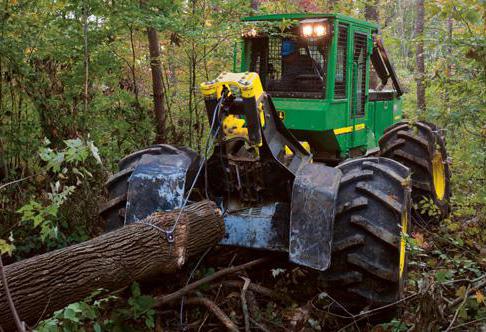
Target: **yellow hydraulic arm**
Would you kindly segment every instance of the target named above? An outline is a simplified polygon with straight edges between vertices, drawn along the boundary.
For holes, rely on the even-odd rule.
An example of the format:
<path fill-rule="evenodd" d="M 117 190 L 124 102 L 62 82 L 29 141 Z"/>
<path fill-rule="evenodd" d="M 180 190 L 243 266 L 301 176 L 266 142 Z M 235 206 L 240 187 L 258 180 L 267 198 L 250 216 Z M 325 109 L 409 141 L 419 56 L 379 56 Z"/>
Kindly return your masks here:
<path fill-rule="evenodd" d="M 224 72 L 214 80 L 207 82 L 201 83 L 201 91 L 204 96 L 209 119 L 213 119 L 213 113 L 224 93 L 226 98 L 232 98 L 236 101 L 232 110 L 222 118 L 222 127 L 225 138 L 242 137 L 247 138 L 251 146 L 260 147 L 262 144 L 262 138 L 261 129 L 264 125 L 265 120 L 262 101 L 264 94 L 263 88 L 258 74 L 253 72 L 236 73 Z"/>

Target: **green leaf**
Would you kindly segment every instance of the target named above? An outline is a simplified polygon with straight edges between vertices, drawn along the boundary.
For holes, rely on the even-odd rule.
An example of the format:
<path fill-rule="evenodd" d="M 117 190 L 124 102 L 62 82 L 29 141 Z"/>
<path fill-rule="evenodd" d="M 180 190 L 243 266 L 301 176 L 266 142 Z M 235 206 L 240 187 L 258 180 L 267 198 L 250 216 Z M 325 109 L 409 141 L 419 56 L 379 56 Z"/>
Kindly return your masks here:
<path fill-rule="evenodd" d="M 131 285 L 131 289 L 132 297 L 137 297 L 141 295 L 141 293 L 139 285 L 137 282 L 135 282 Z"/>
<path fill-rule="evenodd" d="M 101 327 L 99 323 L 96 322 L 93 324 L 93 328 L 94 332 L 100 332 L 102 331 Z"/>
<path fill-rule="evenodd" d="M 6 240 L 0 239 L 0 255 L 3 254 L 7 253 L 8 255 L 12 255 L 12 253 L 15 248 L 16 247 L 12 244 L 9 244 Z"/>
<path fill-rule="evenodd" d="M 145 319 L 145 323 L 146 327 L 150 328 L 151 329 L 155 328 L 155 320 L 153 315 L 151 315 Z"/>
<path fill-rule="evenodd" d="M 76 311 L 70 306 L 65 309 L 63 313 L 63 318 L 70 321 L 78 323 L 80 321 L 76 314 Z"/>
<path fill-rule="evenodd" d="M 42 215 L 40 214 L 33 216 L 32 220 L 33 222 L 34 227 L 38 227 L 40 225 L 44 222 L 44 219 Z"/>
<path fill-rule="evenodd" d="M 51 318 L 40 322 L 37 326 L 34 331 L 37 332 L 57 332 L 59 331 L 58 328 L 60 324 L 59 320 L 55 318 Z"/>
<path fill-rule="evenodd" d="M 440 270 L 435 273 L 435 278 L 437 282 L 442 283 L 451 280 L 451 279 L 453 276 L 453 272 L 450 270 Z"/>

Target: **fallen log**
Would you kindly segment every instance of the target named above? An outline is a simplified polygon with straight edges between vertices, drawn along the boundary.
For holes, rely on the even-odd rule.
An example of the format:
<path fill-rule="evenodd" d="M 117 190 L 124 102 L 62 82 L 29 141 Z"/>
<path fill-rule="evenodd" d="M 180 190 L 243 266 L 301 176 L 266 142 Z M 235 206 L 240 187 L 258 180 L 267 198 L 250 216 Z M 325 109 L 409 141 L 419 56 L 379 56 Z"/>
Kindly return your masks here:
<path fill-rule="evenodd" d="M 179 214 L 179 210 L 163 213 L 157 212 L 143 220 L 144 223 L 131 224 L 88 241 L 5 266 L 5 272 L 12 298 L 21 320 L 33 325 L 40 319 L 64 307 L 68 304 L 83 299 L 96 289 L 116 290 L 129 285 L 136 280 L 145 280 L 160 274 L 172 273 L 179 269 L 190 257 L 201 253 L 209 247 L 217 244 L 224 235 L 224 221 L 221 213 L 213 202 L 204 201 L 187 206 L 183 211 L 174 232 L 174 241 L 170 246 L 165 235 L 160 229 L 168 229 L 173 225 Z M 0 325 L 6 332 L 15 329 L 15 324 L 2 283 L 0 283 Z"/>

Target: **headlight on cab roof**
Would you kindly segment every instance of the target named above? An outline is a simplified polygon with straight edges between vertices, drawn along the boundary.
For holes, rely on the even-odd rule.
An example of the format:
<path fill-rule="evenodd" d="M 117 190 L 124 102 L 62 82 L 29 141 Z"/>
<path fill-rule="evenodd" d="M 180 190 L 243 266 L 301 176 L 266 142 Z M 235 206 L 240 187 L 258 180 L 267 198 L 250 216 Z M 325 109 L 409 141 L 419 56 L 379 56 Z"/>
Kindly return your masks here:
<path fill-rule="evenodd" d="M 326 19 L 308 19 L 300 21 L 300 32 L 303 38 L 328 38 L 332 35 L 331 30 L 332 26 L 330 22 Z"/>

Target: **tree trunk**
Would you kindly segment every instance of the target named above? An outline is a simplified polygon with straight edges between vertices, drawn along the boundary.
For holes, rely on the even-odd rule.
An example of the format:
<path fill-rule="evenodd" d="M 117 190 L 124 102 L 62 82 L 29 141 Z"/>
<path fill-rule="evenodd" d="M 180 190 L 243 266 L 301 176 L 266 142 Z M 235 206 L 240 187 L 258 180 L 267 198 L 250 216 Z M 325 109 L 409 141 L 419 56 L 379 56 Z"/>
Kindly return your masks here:
<path fill-rule="evenodd" d="M 132 55 L 131 64 L 129 67 L 132 76 L 133 92 L 134 92 L 136 109 L 137 109 L 140 113 L 141 109 L 139 98 L 139 94 L 138 83 L 136 73 L 136 53 L 134 41 L 134 35 L 133 26 L 131 25 L 129 26 L 130 40 L 131 51 Z"/>
<path fill-rule="evenodd" d="M 379 0 L 370 0 L 366 2 L 365 9 L 365 19 L 368 21 L 372 21 L 375 23 L 379 23 L 379 14 L 378 10 L 379 6 Z"/>
<path fill-rule="evenodd" d="M 142 221 L 157 226 L 155 227 L 140 223 L 131 224 L 112 232 L 104 234 L 89 241 L 61 249 L 5 266 L 5 272 L 15 306 L 21 319 L 28 324 L 32 324 L 71 303 L 81 300 L 97 289 L 116 290 L 127 286 L 136 280 L 144 280 L 162 273 L 172 273 L 181 267 L 189 258 L 202 252 L 209 247 L 217 244 L 224 234 L 224 221 L 220 212 L 212 201 L 205 201 L 185 207 L 174 232 L 174 241 L 170 249 L 165 234 L 156 227 L 166 230 L 173 225 L 179 214 L 178 210 L 165 213 L 155 213 Z M 2 284 L 0 284 L 0 325 L 5 331 L 9 331 L 15 327 Z"/>
<path fill-rule="evenodd" d="M 165 137 L 165 122 L 166 114 L 164 104 L 164 100 L 161 65 L 160 58 L 160 48 L 158 34 L 154 28 L 150 27 L 147 30 L 149 46 L 151 71 L 152 75 L 153 96 L 154 102 L 154 111 L 156 122 L 156 143 L 164 143 Z"/>
<path fill-rule="evenodd" d="M 2 138 L 0 138 L 0 181 L 3 181 L 3 179 L 8 177 L 7 163 L 5 157 Z"/>
<path fill-rule="evenodd" d="M 84 67 L 84 80 L 83 103 L 84 107 L 82 116 L 81 117 L 81 129 L 84 133 L 85 127 L 84 119 L 88 116 L 89 96 L 89 60 L 88 37 L 88 30 L 89 28 L 88 23 L 89 11 L 86 4 L 84 2 L 83 9 L 83 28 L 84 50 L 84 59 L 83 63 Z M 77 118 L 76 106 L 73 109 L 73 117 L 76 123 L 78 123 Z"/>
<path fill-rule="evenodd" d="M 423 37 L 424 27 L 424 17 L 425 15 L 424 0 L 417 0 L 416 4 L 417 12 L 417 18 L 415 27 L 416 49 L 416 81 L 417 107 L 421 112 L 425 112 L 426 108 L 425 93 L 425 73 L 424 50 L 424 41 Z"/>
<path fill-rule="evenodd" d="M 447 60 L 447 67 L 446 76 L 445 80 L 448 85 L 451 83 L 453 63 L 452 61 L 453 47 L 453 19 L 450 15 L 447 20 L 447 51 L 448 55 Z M 451 107 L 449 91 L 449 89 L 445 89 L 445 95 L 444 97 L 445 105 L 448 111 L 450 111 Z"/>
<path fill-rule="evenodd" d="M 379 14 L 378 10 L 379 4 L 379 0 L 371 0 L 366 3 L 365 8 L 365 18 L 368 22 L 369 21 L 376 23 L 379 23 Z M 372 89 L 377 89 L 381 82 L 372 64 L 371 64 L 369 88 Z"/>

